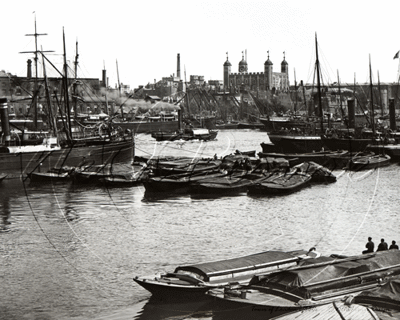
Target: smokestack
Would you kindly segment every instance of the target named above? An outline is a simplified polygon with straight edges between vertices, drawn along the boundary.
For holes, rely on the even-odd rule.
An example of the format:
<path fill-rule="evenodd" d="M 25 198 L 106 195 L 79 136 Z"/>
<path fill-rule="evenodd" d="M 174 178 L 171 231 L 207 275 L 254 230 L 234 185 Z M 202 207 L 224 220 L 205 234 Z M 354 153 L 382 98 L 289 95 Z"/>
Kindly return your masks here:
<path fill-rule="evenodd" d="M 178 52 L 177 57 L 177 76 L 180 80 L 180 55 Z"/>
<path fill-rule="evenodd" d="M 2 127 L 2 132 L 4 137 L 5 143 L 6 146 L 10 144 L 10 139 L 11 141 L 10 134 L 10 128 L 9 124 L 8 111 L 7 98 L 0 98 L 0 116 Z"/>
<path fill-rule="evenodd" d="M 394 98 L 390 98 L 389 101 L 389 113 L 390 125 L 390 129 L 395 131 L 397 129 L 396 120 L 395 107 Z"/>
<path fill-rule="evenodd" d="M 102 80 L 103 86 L 107 88 L 107 84 L 106 71 L 104 68 L 102 71 Z"/>
<path fill-rule="evenodd" d="M 352 98 L 347 100 L 348 106 L 348 127 L 354 129 L 355 127 L 355 100 Z"/>
<path fill-rule="evenodd" d="M 27 61 L 27 77 L 28 79 L 32 78 L 32 62 L 29 58 Z"/>

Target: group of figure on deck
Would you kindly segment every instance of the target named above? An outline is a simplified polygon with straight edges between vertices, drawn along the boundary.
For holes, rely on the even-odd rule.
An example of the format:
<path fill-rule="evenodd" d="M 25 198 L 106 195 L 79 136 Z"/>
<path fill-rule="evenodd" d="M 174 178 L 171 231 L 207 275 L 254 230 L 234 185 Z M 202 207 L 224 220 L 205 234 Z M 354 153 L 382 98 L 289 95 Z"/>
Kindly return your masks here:
<path fill-rule="evenodd" d="M 392 241 L 392 243 L 388 249 L 388 245 L 382 237 L 381 241 L 378 246 L 377 251 L 382 251 L 386 250 L 399 249 L 398 245 L 397 245 L 395 240 Z M 374 252 L 374 244 L 371 237 L 368 237 L 368 241 L 365 247 L 366 247 L 366 250 L 365 250 L 361 253 L 365 254 Z"/>

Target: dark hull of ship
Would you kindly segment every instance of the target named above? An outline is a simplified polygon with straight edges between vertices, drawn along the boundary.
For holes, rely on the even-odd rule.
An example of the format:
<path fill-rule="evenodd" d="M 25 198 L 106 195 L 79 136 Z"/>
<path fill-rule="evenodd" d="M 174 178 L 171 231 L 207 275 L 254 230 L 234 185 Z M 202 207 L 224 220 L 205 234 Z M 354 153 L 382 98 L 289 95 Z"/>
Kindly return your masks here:
<path fill-rule="evenodd" d="M 330 150 L 334 151 L 339 150 L 347 150 L 351 152 L 356 152 L 365 151 L 366 149 L 369 144 L 373 144 L 373 139 L 362 139 L 334 138 L 324 138 L 323 136 L 322 141 L 324 145 L 324 146 Z"/>
<path fill-rule="evenodd" d="M 100 145 L 65 148 L 58 150 L 51 151 L 33 152 L 9 153 L 0 153 L 0 172 L 7 174 L 7 179 L 14 178 L 24 178 L 30 173 L 36 171 L 47 172 L 54 168 L 59 168 L 63 166 L 68 166 L 73 167 L 85 165 L 101 165 L 109 163 L 122 163 L 127 162 L 133 159 L 134 151 L 134 145 L 133 140 L 129 140 Z"/>
<path fill-rule="evenodd" d="M 187 133 L 187 134 L 180 132 L 174 133 L 176 132 L 154 132 L 152 133 L 152 137 L 156 139 L 156 141 L 171 141 L 182 140 L 186 141 L 193 140 L 198 140 L 207 141 L 216 139 L 216 137 L 218 133 L 218 131 L 209 131 L 209 133 L 205 134 L 197 134 Z"/>
<path fill-rule="evenodd" d="M 275 151 L 273 152 L 286 153 L 307 153 L 320 151 L 323 147 L 323 143 L 320 136 L 310 136 L 304 135 L 306 136 L 288 135 L 274 135 L 270 134 L 269 137 L 270 141 L 273 143 Z"/>
<path fill-rule="evenodd" d="M 294 128 L 292 127 L 301 128 L 305 128 L 306 126 L 306 122 L 301 120 L 295 119 L 290 119 L 287 117 L 276 117 L 274 118 L 259 118 L 260 122 L 264 125 L 264 129 L 268 131 L 272 131 L 279 130 L 282 128 Z"/>
<path fill-rule="evenodd" d="M 128 129 L 135 133 L 148 133 L 158 131 L 162 131 L 171 132 L 179 130 L 179 123 L 176 119 L 172 121 L 158 121 L 154 122 L 138 121 L 116 122 L 114 122 L 115 125 L 120 127 L 124 130 Z"/>

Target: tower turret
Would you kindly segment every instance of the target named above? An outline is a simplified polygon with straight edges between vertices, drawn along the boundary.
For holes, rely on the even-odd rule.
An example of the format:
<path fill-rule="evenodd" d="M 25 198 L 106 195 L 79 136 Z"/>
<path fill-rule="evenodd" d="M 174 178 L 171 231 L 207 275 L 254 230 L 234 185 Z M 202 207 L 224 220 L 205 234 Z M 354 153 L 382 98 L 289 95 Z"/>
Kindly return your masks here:
<path fill-rule="evenodd" d="M 285 59 L 285 52 L 283 52 L 284 58 L 283 56 L 283 61 L 281 63 L 281 73 L 286 73 L 287 75 L 288 71 L 288 64 L 286 60 Z"/>
<path fill-rule="evenodd" d="M 273 84 L 273 63 L 270 61 L 269 56 L 269 50 L 268 52 L 268 58 L 266 62 L 264 64 L 264 72 L 265 82 L 265 86 L 267 90 L 272 90 Z"/>
<path fill-rule="evenodd" d="M 242 52 L 242 59 L 239 63 L 238 67 L 238 71 L 239 73 L 243 73 L 248 71 L 248 67 L 247 62 L 244 57 L 243 50 Z"/>
<path fill-rule="evenodd" d="M 231 66 L 232 66 L 228 59 L 228 52 L 226 53 L 227 57 L 225 63 L 223 64 L 223 68 L 224 78 L 223 76 L 224 82 L 224 87 L 227 88 L 230 86 L 230 82 Z"/>

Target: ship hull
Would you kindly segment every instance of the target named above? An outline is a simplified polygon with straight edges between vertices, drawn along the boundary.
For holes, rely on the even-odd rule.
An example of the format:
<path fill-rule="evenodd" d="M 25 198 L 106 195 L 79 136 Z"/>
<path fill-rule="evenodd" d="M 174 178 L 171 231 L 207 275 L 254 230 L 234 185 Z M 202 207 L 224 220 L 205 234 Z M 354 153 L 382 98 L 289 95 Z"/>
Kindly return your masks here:
<path fill-rule="evenodd" d="M 127 141 L 115 142 L 103 145 L 86 146 L 66 148 L 36 152 L 0 153 L 0 172 L 8 175 L 6 179 L 19 178 L 24 178 L 30 173 L 35 171 L 46 172 L 54 168 L 59 168 L 63 166 L 75 167 L 85 165 L 98 165 L 122 163 L 127 162 L 133 159 L 134 151 L 134 145 L 133 140 L 125 140 Z"/>
<path fill-rule="evenodd" d="M 307 136 L 285 135 L 275 135 L 269 134 L 270 141 L 274 144 L 275 148 L 275 152 L 286 153 L 305 153 L 316 152 L 322 150 L 323 144 L 320 136 Z"/>
<path fill-rule="evenodd" d="M 129 130 L 135 133 L 147 133 L 159 131 L 164 131 L 168 132 L 177 131 L 179 128 L 179 123 L 176 119 L 172 121 L 166 121 L 148 122 L 143 121 L 121 122 L 114 122 L 115 125 L 120 127 L 124 130 L 130 129 Z"/>

